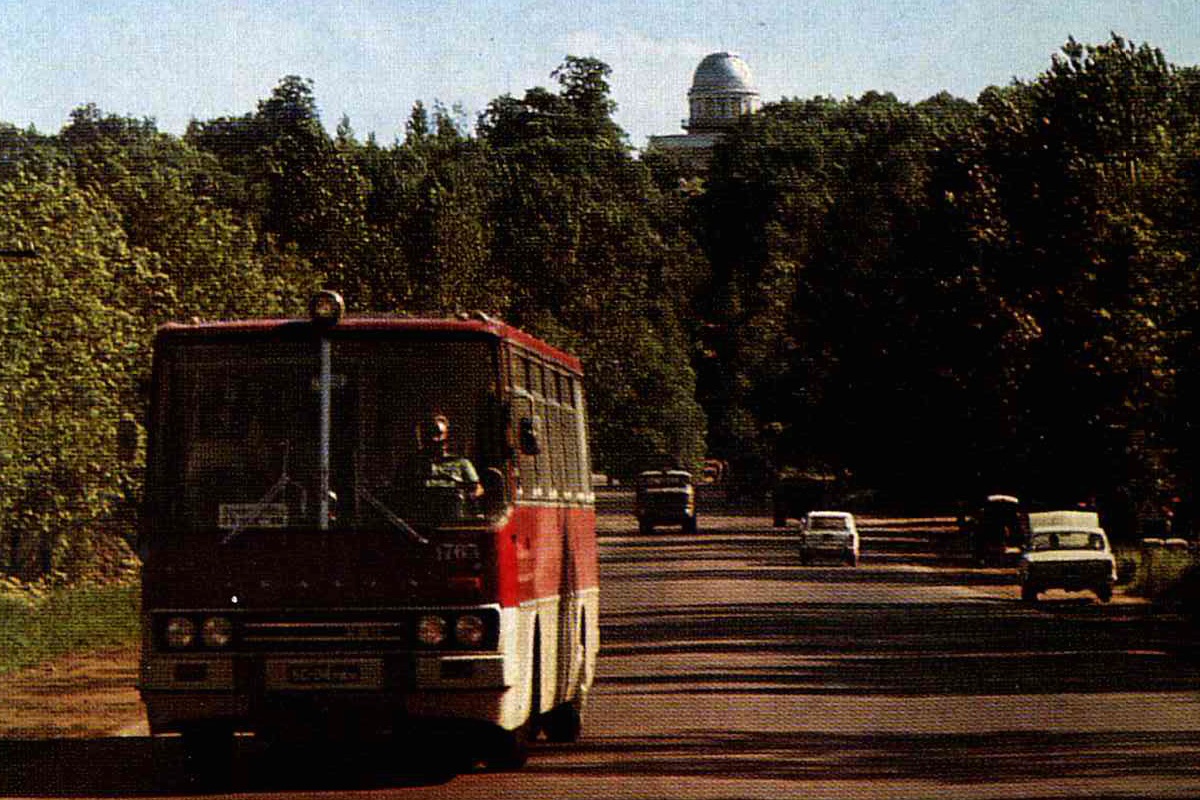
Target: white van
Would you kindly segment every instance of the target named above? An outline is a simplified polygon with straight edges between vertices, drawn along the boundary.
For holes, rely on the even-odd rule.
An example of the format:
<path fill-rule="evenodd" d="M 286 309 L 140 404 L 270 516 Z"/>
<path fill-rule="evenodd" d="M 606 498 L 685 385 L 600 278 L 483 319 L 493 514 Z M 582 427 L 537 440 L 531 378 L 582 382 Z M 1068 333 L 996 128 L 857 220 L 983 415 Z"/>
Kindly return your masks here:
<path fill-rule="evenodd" d="M 1105 532 L 1100 525 L 1098 513 L 1087 511 L 1063 510 L 1033 513 L 1029 514 L 1030 534 L 1022 553 L 1018 573 L 1022 599 L 1028 602 L 1036 601 L 1041 592 L 1051 589 L 1062 589 L 1068 591 L 1092 591 L 1102 603 L 1111 599 L 1116 578 L 1116 563 Z"/>

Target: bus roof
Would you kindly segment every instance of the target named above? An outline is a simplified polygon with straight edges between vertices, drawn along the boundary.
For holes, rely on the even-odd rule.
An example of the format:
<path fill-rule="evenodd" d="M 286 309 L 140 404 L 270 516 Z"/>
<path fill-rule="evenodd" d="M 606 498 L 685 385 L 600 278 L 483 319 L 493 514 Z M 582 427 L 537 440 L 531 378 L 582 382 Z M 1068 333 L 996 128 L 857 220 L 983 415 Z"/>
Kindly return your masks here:
<path fill-rule="evenodd" d="M 166 323 L 158 328 L 157 341 L 184 339 L 220 339 L 239 336 L 258 337 L 276 334 L 285 336 L 319 331 L 331 333 L 335 339 L 341 334 L 351 336 L 358 334 L 416 334 L 423 333 L 474 336 L 509 341 L 529 349 L 575 372 L 581 372 L 581 362 L 577 357 L 560 350 L 517 328 L 490 317 L 446 318 L 382 317 L 345 317 L 332 326 L 319 326 L 306 319 L 254 319 L 230 321 L 201 321 L 189 323 Z"/>

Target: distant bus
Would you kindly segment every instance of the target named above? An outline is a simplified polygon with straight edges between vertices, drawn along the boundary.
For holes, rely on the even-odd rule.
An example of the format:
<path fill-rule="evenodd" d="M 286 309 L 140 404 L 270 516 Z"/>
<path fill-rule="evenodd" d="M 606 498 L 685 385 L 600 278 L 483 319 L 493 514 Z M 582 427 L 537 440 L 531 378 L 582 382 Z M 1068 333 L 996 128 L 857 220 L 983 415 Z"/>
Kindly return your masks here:
<path fill-rule="evenodd" d="M 190 756 L 208 761 L 232 755 L 233 734 L 339 738 L 448 729 L 496 768 L 520 767 L 535 735 L 568 742 L 578 738 L 599 647 L 597 547 L 581 364 L 577 359 L 490 317 L 427 319 L 343 317 L 340 297 L 327 291 L 314 298 L 311 318 L 166 325 L 155 340 L 142 543 L 144 636 L 139 687 L 152 734 L 181 733 Z M 434 408 L 449 421 L 451 448 L 471 462 L 482 487 L 413 485 L 407 477 L 421 458 L 418 425 Z"/>

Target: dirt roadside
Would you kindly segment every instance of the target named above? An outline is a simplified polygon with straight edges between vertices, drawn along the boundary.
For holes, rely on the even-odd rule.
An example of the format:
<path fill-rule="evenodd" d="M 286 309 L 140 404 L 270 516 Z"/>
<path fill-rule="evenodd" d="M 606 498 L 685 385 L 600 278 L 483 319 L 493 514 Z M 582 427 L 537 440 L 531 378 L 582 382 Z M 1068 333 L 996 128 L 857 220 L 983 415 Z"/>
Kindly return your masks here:
<path fill-rule="evenodd" d="M 146 733 L 144 710 L 135 687 L 139 649 L 136 644 L 124 647 L 63 656 L 50 662 L 0 676 L 0 739 L 40 739 L 83 738 Z"/>

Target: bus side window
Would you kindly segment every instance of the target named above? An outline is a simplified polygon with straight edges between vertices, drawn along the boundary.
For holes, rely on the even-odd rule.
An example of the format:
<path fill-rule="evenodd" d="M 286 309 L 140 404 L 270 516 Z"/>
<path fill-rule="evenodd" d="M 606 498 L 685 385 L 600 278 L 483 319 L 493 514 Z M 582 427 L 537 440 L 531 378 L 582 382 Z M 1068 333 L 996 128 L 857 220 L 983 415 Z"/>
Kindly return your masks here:
<path fill-rule="evenodd" d="M 576 487 L 574 477 L 574 454 L 570 441 L 569 433 L 571 426 L 571 410 L 567 401 L 565 388 L 566 376 L 559 372 L 555 372 L 554 379 L 557 404 L 557 416 L 556 443 L 562 456 L 561 484 L 563 492 L 568 499 L 574 500 L 576 496 Z"/>
<path fill-rule="evenodd" d="M 523 387 L 523 376 L 521 372 L 520 359 L 515 350 L 508 348 L 504 351 L 504 371 L 505 379 L 502 388 L 502 395 L 505 399 L 508 418 L 505 422 L 509 427 L 503 434 L 505 445 L 505 458 L 515 458 L 521 449 L 518 434 L 519 429 L 520 405 L 517 401 L 519 392 Z"/>
<path fill-rule="evenodd" d="M 550 457 L 550 490 L 553 497 L 560 497 L 562 488 L 561 473 L 561 452 L 559 448 L 559 438 L 558 434 L 559 412 L 554 382 L 555 374 L 552 369 L 544 367 L 543 373 L 547 429 L 548 449 Z"/>
<path fill-rule="evenodd" d="M 524 369 L 524 359 L 514 350 L 509 350 L 509 367 L 510 389 L 514 390 L 526 388 Z"/>
<path fill-rule="evenodd" d="M 575 499 L 581 499 L 584 492 L 584 488 L 580 469 L 580 454 L 576 438 L 573 434 L 577 430 L 578 422 L 578 413 L 574 403 L 574 394 L 573 379 L 568 375 L 563 375 L 561 384 L 564 419 L 563 442 L 567 456 L 568 474 L 568 485 Z"/>
<path fill-rule="evenodd" d="M 559 497 L 565 499 L 570 497 L 566 450 L 564 446 L 565 414 L 561 402 L 561 375 L 556 371 L 548 371 L 548 378 L 550 382 L 549 392 L 553 401 L 552 411 L 553 425 L 553 444 L 555 463 L 555 481 Z"/>
<path fill-rule="evenodd" d="M 521 476 L 520 482 L 523 495 L 528 498 L 535 498 L 541 496 L 540 455 L 526 452 L 520 446 L 522 420 L 529 419 L 537 432 L 537 417 L 539 412 L 534 381 L 534 366 L 526 356 L 520 356 L 515 369 L 519 375 L 520 390 L 516 393 L 514 415 L 518 428 L 516 435 L 519 452 L 519 465 Z"/>
<path fill-rule="evenodd" d="M 533 388 L 537 412 L 536 415 L 539 420 L 538 432 L 543 438 L 541 453 L 537 456 L 538 468 L 538 484 L 541 496 L 545 498 L 553 497 L 554 488 L 554 460 L 549 409 L 547 398 L 544 366 L 539 363 L 532 363 Z"/>
<path fill-rule="evenodd" d="M 579 460 L 579 478 L 582 492 L 589 498 L 591 494 L 591 466 L 587 435 L 586 412 L 586 405 L 584 400 L 582 383 L 572 377 L 571 385 L 572 403 L 576 411 L 576 426 L 572 435 L 572 445 L 578 454 Z"/>

